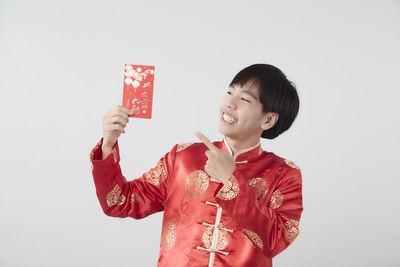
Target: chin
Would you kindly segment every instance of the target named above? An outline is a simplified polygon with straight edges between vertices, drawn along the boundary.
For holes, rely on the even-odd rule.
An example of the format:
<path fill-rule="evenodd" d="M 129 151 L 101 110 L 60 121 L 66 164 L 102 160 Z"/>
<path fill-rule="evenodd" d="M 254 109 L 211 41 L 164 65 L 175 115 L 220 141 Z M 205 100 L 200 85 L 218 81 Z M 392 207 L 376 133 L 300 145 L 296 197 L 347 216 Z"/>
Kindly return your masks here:
<path fill-rule="evenodd" d="M 233 136 L 233 133 L 232 132 L 225 129 L 223 129 L 225 128 L 220 126 L 222 125 L 219 125 L 218 130 L 222 135 L 229 137 Z"/>
<path fill-rule="evenodd" d="M 218 125 L 218 130 L 221 134 L 225 135 L 225 132 L 222 130 L 220 125 Z"/>
<path fill-rule="evenodd" d="M 227 130 L 222 127 L 221 126 L 220 124 L 218 127 L 218 131 L 223 135 L 228 135 L 229 134 L 228 131 L 225 131 Z"/>

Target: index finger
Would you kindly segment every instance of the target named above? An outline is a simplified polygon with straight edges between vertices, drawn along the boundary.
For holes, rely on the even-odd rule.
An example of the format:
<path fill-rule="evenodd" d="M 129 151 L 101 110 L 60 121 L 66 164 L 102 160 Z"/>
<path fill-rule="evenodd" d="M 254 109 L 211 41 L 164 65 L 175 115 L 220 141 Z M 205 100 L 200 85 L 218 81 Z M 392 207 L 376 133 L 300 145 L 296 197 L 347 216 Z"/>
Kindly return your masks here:
<path fill-rule="evenodd" d="M 195 133 L 198 138 L 211 150 L 214 150 L 218 148 L 206 137 L 201 133 L 197 131 L 196 133 Z"/>
<path fill-rule="evenodd" d="M 124 106 L 118 105 L 119 110 L 120 110 L 128 114 L 129 116 L 130 114 L 132 111 L 132 110 Z"/>

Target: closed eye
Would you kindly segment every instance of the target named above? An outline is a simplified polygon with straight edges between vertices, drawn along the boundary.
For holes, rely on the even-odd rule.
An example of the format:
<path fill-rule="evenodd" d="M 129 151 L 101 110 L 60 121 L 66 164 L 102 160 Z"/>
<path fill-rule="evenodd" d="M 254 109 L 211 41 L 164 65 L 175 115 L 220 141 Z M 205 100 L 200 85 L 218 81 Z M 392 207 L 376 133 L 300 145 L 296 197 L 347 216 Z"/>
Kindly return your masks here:
<path fill-rule="evenodd" d="M 252 103 L 251 101 L 243 97 L 241 97 L 241 99 L 247 102 Z M 231 91 L 227 91 L 227 94 L 232 95 L 232 92 Z"/>

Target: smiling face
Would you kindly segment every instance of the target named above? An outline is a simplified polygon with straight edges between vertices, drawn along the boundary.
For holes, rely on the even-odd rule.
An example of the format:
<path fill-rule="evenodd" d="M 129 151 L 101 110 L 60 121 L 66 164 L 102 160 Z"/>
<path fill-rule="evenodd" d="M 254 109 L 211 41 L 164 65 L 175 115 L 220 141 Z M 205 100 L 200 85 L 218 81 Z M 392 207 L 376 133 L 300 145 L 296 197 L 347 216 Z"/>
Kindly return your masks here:
<path fill-rule="evenodd" d="M 263 107 L 261 102 L 260 102 L 258 90 L 256 86 L 252 86 L 247 83 L 242 87 L 239 85 L 234 85 L 230 87 L 220 103 L 219 113 L 220 117 L 218 129 L 224 135 L 232 139 L 241 140 L 259 140 L 263 131 L 272 127 L 277 119 L 277 114 L 269 112 L 267 113 L 263 113 Z"/>

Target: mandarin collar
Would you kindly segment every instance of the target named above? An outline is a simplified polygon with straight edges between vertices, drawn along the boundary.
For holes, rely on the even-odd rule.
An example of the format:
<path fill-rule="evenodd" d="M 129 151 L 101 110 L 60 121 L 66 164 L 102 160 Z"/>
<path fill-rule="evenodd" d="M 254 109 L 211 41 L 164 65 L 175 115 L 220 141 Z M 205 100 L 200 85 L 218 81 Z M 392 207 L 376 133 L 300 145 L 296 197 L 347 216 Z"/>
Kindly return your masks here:
<path fill-rule="evenodd" d="M 251 159 L 257 157 L 263 152 L 260 141 L 255 145 L 241 150 L 235 153 L 237 154 L 233 155 L 232 151 L 226 139 L 225 135 L 224 138 L 222 142 L 221 141 L 222 149 L 224 150 L 233 156 L 235 163 L 246 163 Z"/>

